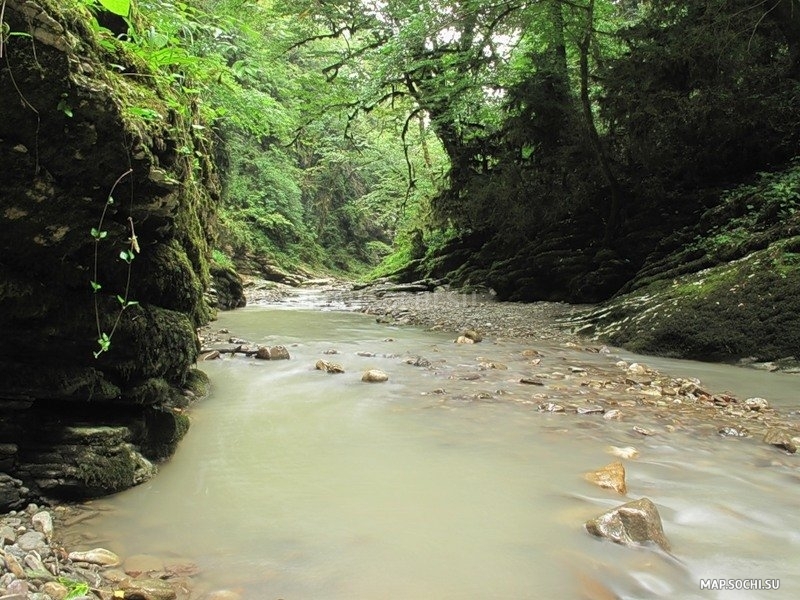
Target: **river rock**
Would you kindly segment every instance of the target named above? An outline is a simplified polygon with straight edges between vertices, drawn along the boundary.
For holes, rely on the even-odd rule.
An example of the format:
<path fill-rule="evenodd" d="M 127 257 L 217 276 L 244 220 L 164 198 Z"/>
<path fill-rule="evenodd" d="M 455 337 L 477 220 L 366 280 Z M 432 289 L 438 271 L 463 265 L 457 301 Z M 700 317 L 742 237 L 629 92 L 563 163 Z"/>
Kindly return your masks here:
<path fill-rule="evenodd" d="M 11 573 L 16 577 L 21 579 L 26 577 L 24 570 L 18 559 L 10 552 L 3 551 L 3 555 L 4 561 L 6 565 L 7 570 Z"/>
<path fill-rule="evenodd" d="M 462 333 L 462 337 L 472 340 L 474 343 L 478 343 L 483 340 L 482 336 L 475 330 L 466 330 Z"/>
<path fill-rule="evenodd" d="M 562 413 L 565 412 L 565 408 L 561 405 L 553 402 L 549 402 L 545 403 L 538 404 L 538 411 L 541 412 Z"/>
<path fill-rule="evenodd" d="M 343 367 L 339 364 L 326 361 L 322 360 L 318 360 L 315 365 L 315 369 L 329 373 L 338 374 L 345 372 Z"/>
<path fill-rule="evenodd" d="M 36 531 L 41 532 L 48 540 L 53 532 L 53 524 L 52 517 L 48 511 L 41 511 L 33 515 L 32 519 L 32 523 Z"/>
<path fill-rule="evenodd" d="M 589 481 L 603 488 L 611 489 L 624 496 L 627 492 L 627 488 L 625 478 L 625 469 L 621 462 L 617 461 L 607 465 L 596 471 L 586 473 L 585 478 Z"/>
<path fill-rule="evenodd" d="M 27 552 L 37 550 L 46 545 L 45 535 L 37 531 L 28 531 L 17 538 L 17 545 L 23 550 Z"/>
<path fill-rule="evenodd" d="M 128 556 L 124 561 L 122 569 L 124 573 L 132 577 L 137 577 L 145 573 L 161 572 L 165 570 L 164 561 L 155 556 L 142 554 Z"/>
<path fill-rule="evenodd" d="M 126 600 L 174 600 L 177 596 L 175 590 L 167 583 L 159 579 L 139 579 L 131 581 L 131 587 L 125 589 L 123 598 Z"/>
<path fill-rule="evenodd" d="M 626 459 L 630 459 L 638 457 L 639 451 L 635 448 L 631 446 L 623 447 L 609 446 L 607 449 L 609 453 L 620 458 Z"/>
<path fill-rule="evenodd" d="M 230 590 L 217 590 L 206 595 L 203 600 L 241 600 L 242 596 L 238 593 Z"/>
<path fill-rule="evenodd" d="M 118 566 L 121 562 L 119 556 L 109 550 L 102 548 L 97 548 L 83 552 L 73 552 L 69 553 L 68 558 L 73 561 L 78 562 L 83 562 L 105 566 Z"/>
<path fill-rule="evenodd" d="M 763 398 L 757 397 L 747 398 L 744 403 L 747 408 L 752 411 L 756 411 L 760 412 L 769 408 L 769 404 L 767 400 Z"/>
<path fill-rule="evenodd" d="M 764 439 L 765 443 L 781 448 L 792 454 L 797 453 L 798 444 L 794 441 L 792 433 L 786 430 L 778 428 L 769 428 L 765 434 Z"/>
<path fill-rule="evenodd" d="M 67 587 L 58 582 L 52 581 L 45 583 L 42 587 L 42 592 L 46 594 L 53 600 L 62 600 L 66 597 L 69 592 Z"/>
<path fill-rule="evenodd" d="M 622 412 L 618 409 L 611 409 L 603 414 L 603 419 L 608 420 L 620 420 L 622 417 Z"/>
<path fill-rule="evenodd" d="M 361 378 L 362 382 L 368 382 L 373 383 L 384 382 L 388 381 L 389 377 L 388 374 L 380 370 L 372 369 L 365 372 L 364 373 Z"/>
<path fill-rule="evenodd" d="M 286 347 L 281 345 L 268 347 L 259 347 L 255 355 L 255 358 L 265 360 L 286 360 L 290 359 L 290 355 Z"/>
<path fill-rule="evenodd" d="M 454 342 L 454 343 L 459 344 L 473 344 L 476 342 L 475 341 L 462 335 L 457 338 Z"/>
<path fill-rule="evenodd" d="M 670 547 L 663 530 L 661 519 L 655 504 L 646 497 L 641 499 L 626 503 L 586 522 L 585 527 L 590 534 L 628 546 L 637 546 L 652 543 L 656 544 L 665 551 L 669 551 Z"/>

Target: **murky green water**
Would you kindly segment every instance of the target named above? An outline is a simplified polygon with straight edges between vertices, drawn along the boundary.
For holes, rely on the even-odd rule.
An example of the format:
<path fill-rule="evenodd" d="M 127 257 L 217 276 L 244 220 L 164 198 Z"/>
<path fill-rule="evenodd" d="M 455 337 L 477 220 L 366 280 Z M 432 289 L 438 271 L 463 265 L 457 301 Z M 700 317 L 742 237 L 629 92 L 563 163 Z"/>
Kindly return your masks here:
<path fill-rule="evenodd" d="M 598 582 L 622 598 L 800 598 L 800 460 L 754 441 L 695 435 L 681 431 L 644 438 L 631 432 L 631 422 L 607 422 L 599 416 L 537 413 L 533 387 L 518 384 L 533 369 L 514 344 L 455 346 L 450 335 L 384 327 L 359 314 L 252 308 L 222 315 L 216 326 L 259 344 L 287 344 L 293 360 L 271 362 L 235 357 L 201 364 L 213 380 L 213 394 L 193 409 L 192 428 L 174 457 L 150 483 L 99 503 L 107 509 L 76 529 L 122 555 L 145 553 L 196 561 L 209 588 L 234 588 L 251 599 L 582 599 Z M 593 539 L 582 527 L 583 521 L 627 500 L 583 481 L 583 473 L 613 461 L 607 446 L 637 446 L 640 458 L 626 462 L 630 500 L 646 495 L 658 505 L 677 560 L 650 551 L 627 549 Z M 557 346 L 539 345 L 543 362 L 535 369 L 568 374 L 551 392 L 579 403 L 587 392 L 569 373 L 569 366 L 617 360 Z M 779 592 L 712 592 L 699 590 L 700 578 L 780 578 Z M 385 384 L 362 384 L 359 374 L 368 368 L 384 369 L 392 378 Z M 333 376 L 313 369 L 319 358 L 342 363 L 347 373 Z M 411 366 L 404 359 L 420 355 L 432 361 L 434 370 Z M 485 359 L 506 363 L 508 370 L 476 368 Z M 374 358 L 355 355 L 359 350 L 378 354 Z M 459 379 L 478 373 L 480 380 Z M 340 354 L 324 355 L 332 347 Z"/>

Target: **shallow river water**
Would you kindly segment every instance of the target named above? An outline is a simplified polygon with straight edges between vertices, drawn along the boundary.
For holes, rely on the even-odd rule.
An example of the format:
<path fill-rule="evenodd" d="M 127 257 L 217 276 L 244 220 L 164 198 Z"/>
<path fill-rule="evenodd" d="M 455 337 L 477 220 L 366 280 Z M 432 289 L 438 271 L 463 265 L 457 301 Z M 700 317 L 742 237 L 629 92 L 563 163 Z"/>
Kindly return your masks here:
<path fill-rule="evenodd" d="M 89 548 L 100 544 L 124 556 L 142 553 L 195 562 L 207 589 L 233 589 L 246 599 L 436 600 L 626 598 L 800 598 L 800 459 L 751 439 L 729 439 L 689 429 L 643 437 L 630 430 L 633 424 L 658 427 L 635 417 L 610 422 L 597 415 L 538 413 L 535 387 L 518 383 L 533 372 L 564 372 L 564 379 L 549 382 L 546 390 L 561 399 L 582 403 L 587 392 L 569 366 L 614 369 L 615 358 L 551 343 L 453 345 L 452 335 L 381 325 L 360 314 L 273 308 L 249 308 L 221 315 L 215 326 L 257 344 L 286 344 L 293 358 L 288 361 L 258 361 L 240 356 L 200 364 L 212 379 L 212 395 L 192 408 L 192 427 L 172 460 L 162 466 L 158 477 L 139 487 L 97 503 L 98 516 L 74 527 Z M 628 500 L 645 496 L 657 504 L 674 554 L 626 548 L 592 538 L 583 527 L 584 521 Z M 628 497 L 591 485 L 582 476 L 614 460 L 608 446 L 636 446 L 639 458 L 626 460 Z M 701 578 L 780 579 L 779 591 L 702 591 Z M 765 379 L 787 411 L 799 408 L 790 391 L 797 378 Z M 368 368 L 383 369 L 391 378 L 384 384 L 362 384 L 360 374 Z M 340 363 L 347 373 L 335 375 L 313 370 L 319 358 Z M 534 367 L 521 350 L 540 350 L 542 362 Z M 420 355 L 433 365 L 424 369 L 405 361 Z M 681 362 L 666 366 L 674 376 L 703 376 L 680 372 Z M 507 365 L 508 370 L 480 368 L 493 360 Z M 736 376 L 745 381 L 749 372 L 738 368 Z M 770 388 L 757 393 L 770 399 Z"/>

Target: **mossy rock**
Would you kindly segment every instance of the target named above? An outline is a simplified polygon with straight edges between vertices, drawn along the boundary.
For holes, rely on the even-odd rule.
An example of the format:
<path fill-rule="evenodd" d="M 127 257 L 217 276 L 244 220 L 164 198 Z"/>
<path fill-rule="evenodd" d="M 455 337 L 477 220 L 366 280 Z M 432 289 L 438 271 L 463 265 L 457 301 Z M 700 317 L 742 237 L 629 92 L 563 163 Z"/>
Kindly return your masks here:
<path fill-rule="evenodd" d="M 154 460 L 162 460 L 173 454 L 178 444 L 188 431 L 190 424 L 189 418 L 184 413 L 166 410 L 154 410 L 147 411 L 146 418 L 146 436 L 142 446 L 143 452 L 150 458 Z"/>

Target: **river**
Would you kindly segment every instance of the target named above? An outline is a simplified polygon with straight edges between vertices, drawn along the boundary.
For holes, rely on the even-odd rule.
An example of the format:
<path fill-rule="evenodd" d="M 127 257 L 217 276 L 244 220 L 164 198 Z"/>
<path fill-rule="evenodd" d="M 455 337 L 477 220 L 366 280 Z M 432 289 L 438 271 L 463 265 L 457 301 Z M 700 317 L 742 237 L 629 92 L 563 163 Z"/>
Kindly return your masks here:
<path fill-rule="evenodd" d="M 202 589 L 233 589 L 246 599 L 411 599 L 428 600 L 630 598 L 798 598 L 800 589 L 800 459 L 752 439 L 730 439 L 689 428 L 643 437 L 630 430 L 633 423 L 657 429 L 660 424 L 644 420 L 607 421 L 598 415 L 553 414 L 537 412 L 537 388 L 518 383 L 532 371 L 564 373 L 563 379 L 547 383 L 549 392 L 565 401 L 581 401 L 589 393 L 579 378 L 582 367 L 613 369 L 615 358 L 549 342 L 522 346 L 515 343 L 454 345 L 450 334 L 381 325 L 360 314 L 289 307 L 253 307 L 222 314 L 215 326 L 258 344 L 286 344 L 293 358 L 288 361 L 258 361 L 239 356 L 200 363 L 212 380 L 212 394 L 192 408 L 192 427 L 173 458 L 147 484 L 96 502 L 97 516 L 72 528 L 87 548 L 102 545 L 122 555 L 146 554 L 198 564 Z M 584 521 L 628 500 L 646 496 L 658 505 L 674 557 L 652 550 L 626 548 L 592 538 L 583 527 Z M 608 446 L 636 446 L 639 458 L 625 461 L 629 494 L 625 498 L 584 481 L 583 474 L 615 460 Z M 704 591 L 699 583 L 706 578 L 780 579 L 779 591 Z M 797 409 L 796 378 L 769 375 L 759 393 L 790 410 Z M 714 381 L 733 391 L 755 374 L 743 369 L 714 366 Z M 670 361 L 658 365 L 676 376 L 696 376 L 697 363 Z M 361 383 L 360 374 L 369 367 L 385 370 L 391 379 L 383 384 Z M 317 359 L 339 362 L 347 372 L 335 375 L 313 369 Z M 524 349 L 540 351 L 541 363 L 533 367 Z M 420 355 L 432 363 L 428 369 L 407 363 Z"/>

